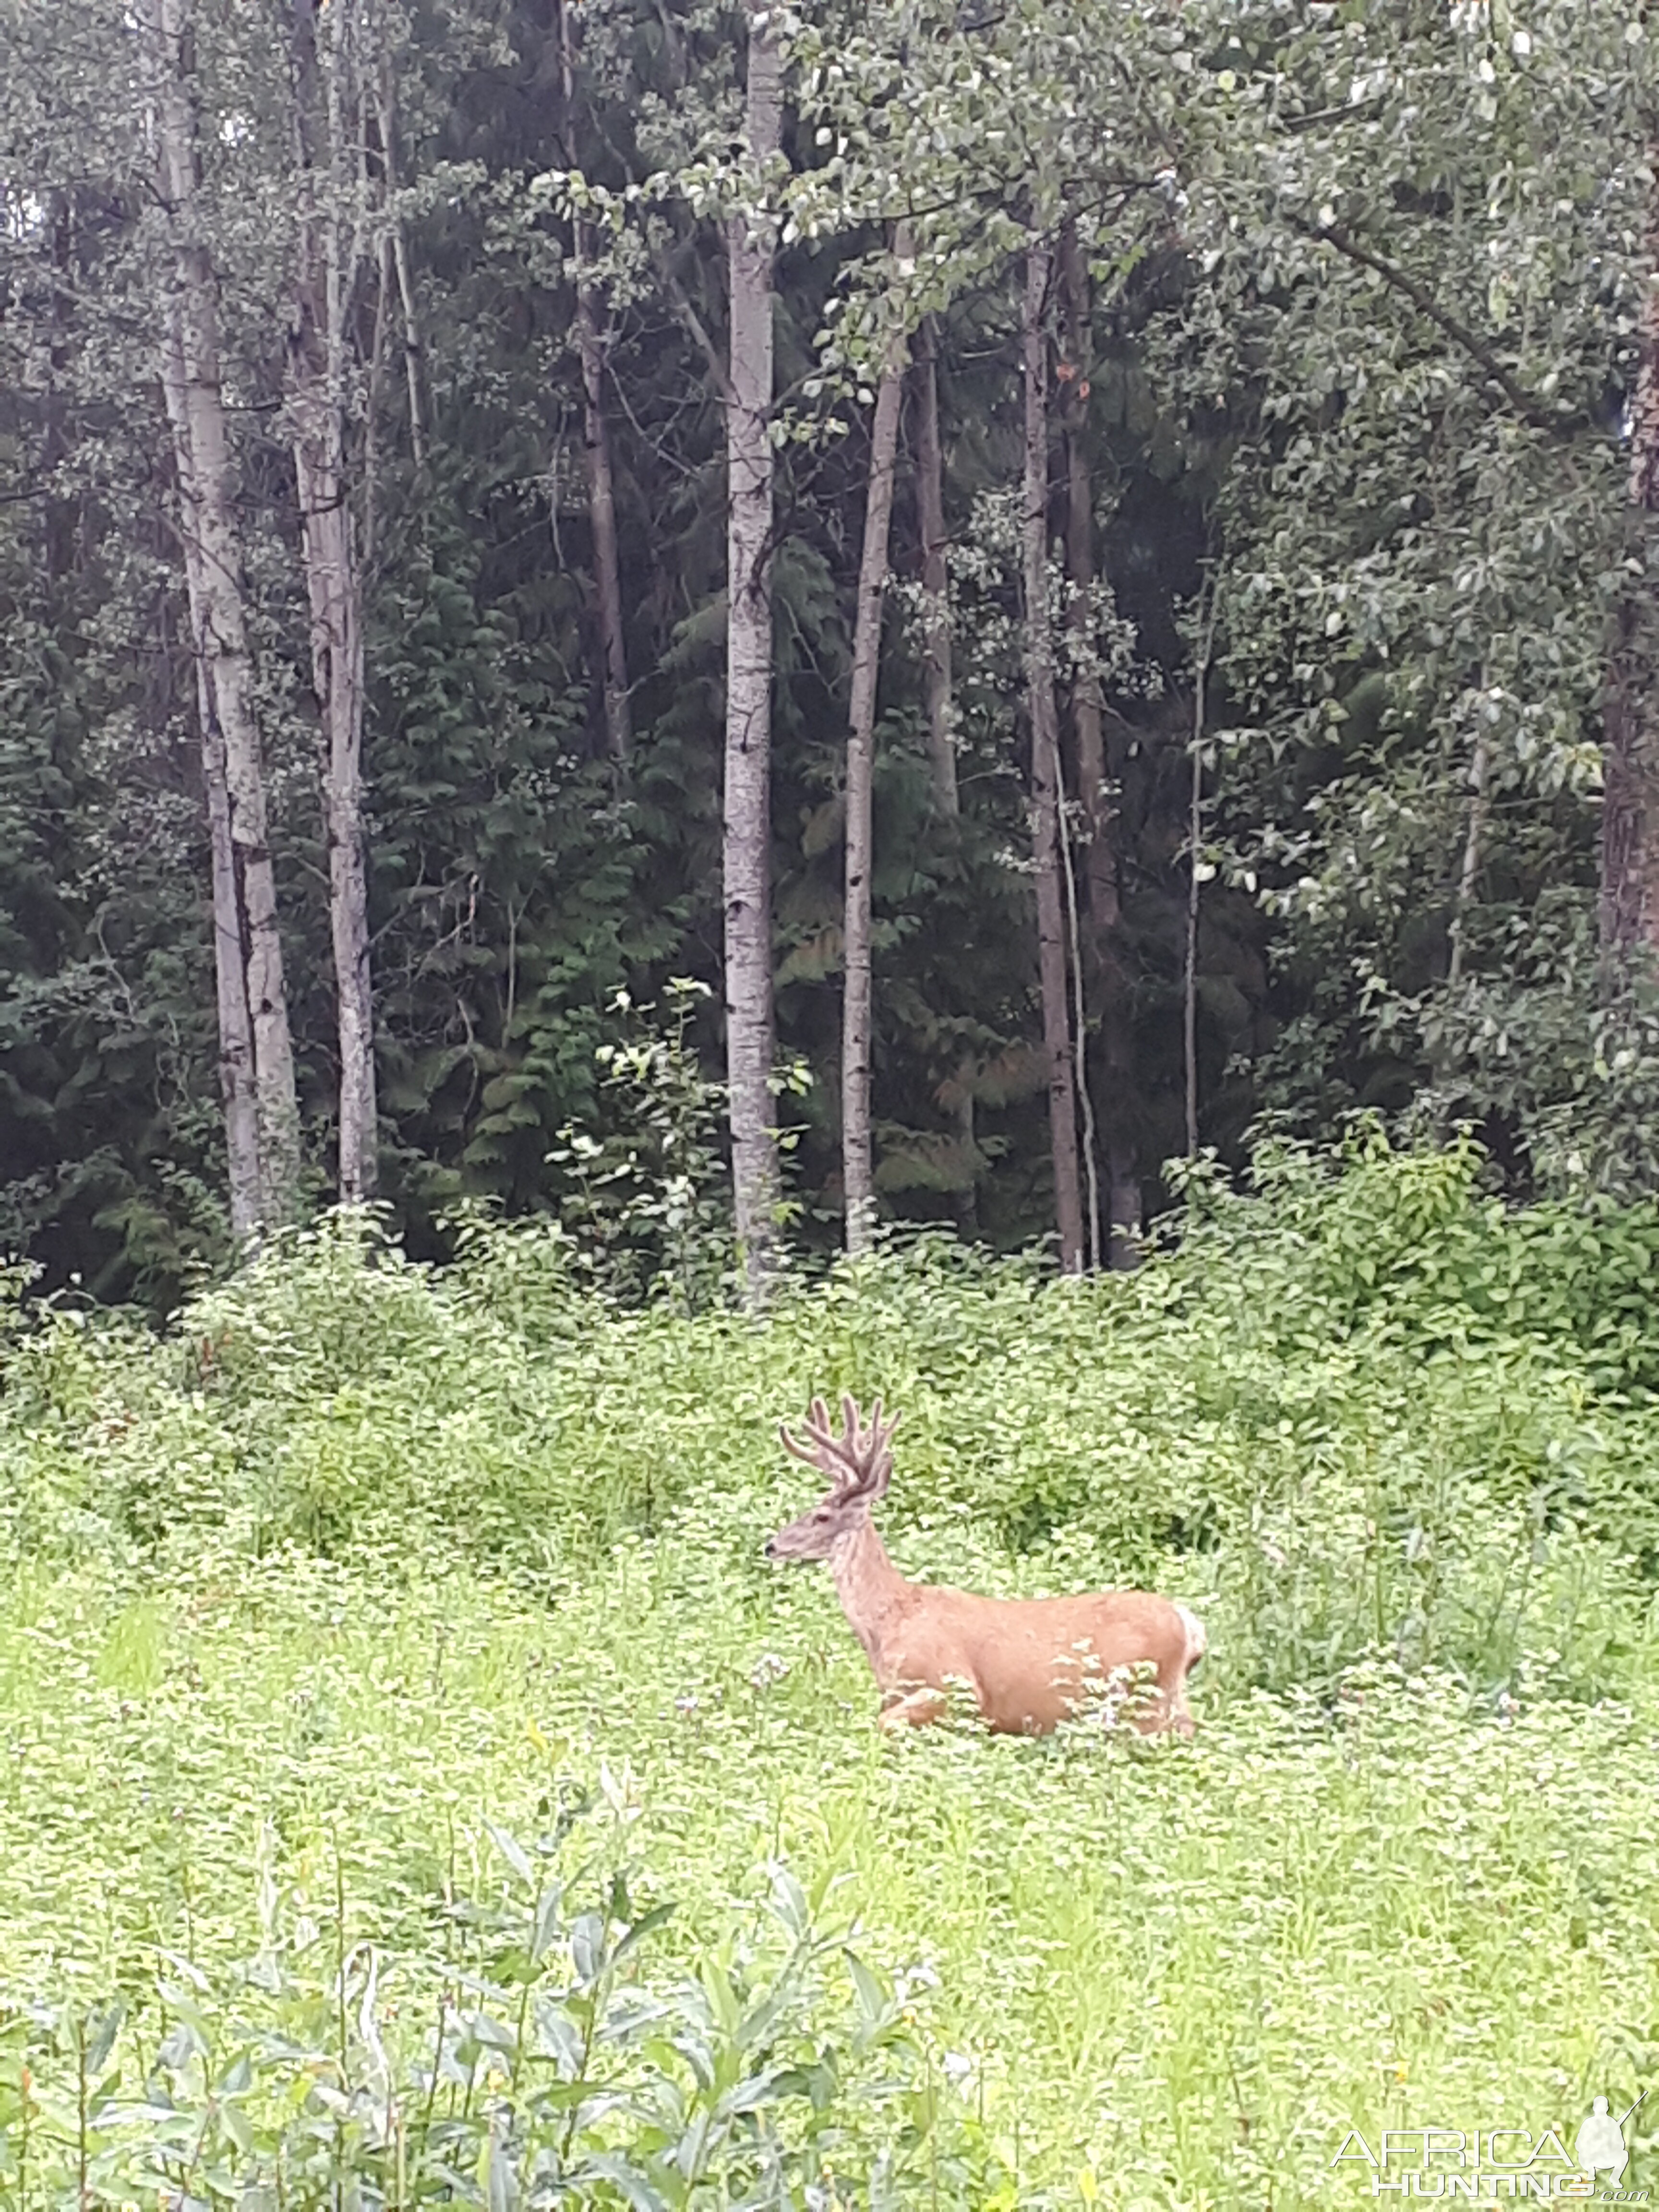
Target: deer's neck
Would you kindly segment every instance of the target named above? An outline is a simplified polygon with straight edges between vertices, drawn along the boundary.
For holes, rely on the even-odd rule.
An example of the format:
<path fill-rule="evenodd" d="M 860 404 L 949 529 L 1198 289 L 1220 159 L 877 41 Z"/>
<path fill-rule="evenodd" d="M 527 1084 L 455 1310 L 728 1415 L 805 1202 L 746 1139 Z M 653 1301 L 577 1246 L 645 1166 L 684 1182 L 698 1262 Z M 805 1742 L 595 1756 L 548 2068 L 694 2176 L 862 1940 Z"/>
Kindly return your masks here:
<path fill-rule="evenodd" d="M 884 1681 L 884 1652 L 908 1606 L 914 1589 L 894 1565 L 872 1524 L 867 1518 L 836 1544 L 828 1560 L 842 1609 L 880 1681 Z"/>

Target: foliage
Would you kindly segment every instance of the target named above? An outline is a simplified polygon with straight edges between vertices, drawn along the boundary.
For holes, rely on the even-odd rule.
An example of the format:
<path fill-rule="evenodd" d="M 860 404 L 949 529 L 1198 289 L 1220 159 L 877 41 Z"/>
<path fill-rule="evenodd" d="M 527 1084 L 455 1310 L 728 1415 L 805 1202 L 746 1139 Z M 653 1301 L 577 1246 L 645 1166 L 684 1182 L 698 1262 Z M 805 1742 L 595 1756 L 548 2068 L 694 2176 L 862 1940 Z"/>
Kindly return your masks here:
<path fill-rule="evenodd" d="M 363 1216 L 296 1236 L 187 1308 L 163 1340 L 121 1322 L 58 1307 L 7 1351 L 7 1540 L 40 1556 L 124 1558 L 204 1540 L 254 1558 L 296 1544 L 396 1578 L 409 1546 L 459 1546 L 480 1565 L 556 1591 L 619 1536 L 707 1525 L 698 1540 L 717 1544 L 787 1504 L 770 1425 L 815 1389 L 881 1391 L 906 1410 L 907 1472 L 892 1510 L 951 1566 L 956 1515 L 1013 1547 L 1017 1577 L 1156 1577 L 1171 1541 L 1187 1552 L 1187 1573 L 1228 1608 L 1225 1668 L 1238 1683 L 1323 1682 L 1381 1639 L 1500 1687 L 1524 1650 L 1552 1646 L 1556 1683 L 1591 1696 L 1620 1680 L 1630 1609 L 1659 1555 L 1659 1505 L 1644 1478 L 1659 1386 L 1647 1288 L 1658 1228 L 1648 1210 L 1506 1209 L 1480 1193 L 1476 1151 L 1397 1156 L 1362 1133 L 1334 1164 L 1287 1147 L 1266 1159 L 1255 1195 L 1233 1194 L 1212 1170 L 1193 1176 L 1186 1241 L 1127 1279 L 1061 1285 L 928 1238 L 786 1290 L 765 1329 L 720 1306 L 691 1312 L 679 1296 L 629 1309 L 595 1280 L 568 1231 L 471 1218 L 451 1268 L 413 1265 Z M 731 1463 L 748 1454 L 755 1471 L 733 1491 Z"/>
<path fill-rule="evenodd" d="M 1518 1186 L 1648 1188 L 1649 1017 L 1639 1006 L 1600 1009 L 1589 956 L 1602 617 L 1619 583 L 1618 438 L 1639 270 L 1638 153 L 1650 58 L 1625 10 L 1426 10 L 1406 0 L 1306 19 L 1269 4 L 1175 16 L 1103 0 L 1031 0 L 960 25 L 954 8 L 797 10 L 787 25 L 793 119 L 787 171 L 764 182 L 781 226 L 777 728 L 773 843 L 781 1052 L 813 1074 L 796 1157 L 803 1241 L 828 1242 L 838 1209 L 834 1068 L 840 959 L 839 786 L 867 409 L 860 368 L 895 319 L 932 311 L 955 574 L 960 815 L 935 805 L 921 741 L 915 625 L 890 623 L 884 643 L 875 893 L 878 1182 L 894 1218 L 954 1222 L 1019 1245 L 1048 1212 L 1016 685 L 989 519 L 1018 472 L 1012 269 L 1031 221 L 1080 225 L 1096 298 L 1074 373 L 1102 565 L 1094 641 L 1107 687 L 1129 1063 L 1109 1076 L 1155 1203 L 1162 1159 L 1182 1142 L 1189 615 L 1207 561 L 1218 617 L 1196 992 L 1200 1107 L 1206 1134 L 1235 1162 L 1264 1103 L 1328 1136 L 1357 1103 L 1415 1115 L 1415 1127 L 1480 1121 Z M 595 1083 L 617 992 L 638 1004 L 674 975 L 717 988 L 723 244 L 714 213 L 762 181 L 733 175 L 731 25 L 718 9 L 605 0 L 584 9 L 568 98 L 544 9 L 375 7 L 398 178 L 359 306 L 366 387 L 353 394 L 364 550 L 370 554 L 366 733 L 386 1190 L 430 1250 L 436 1217 L 473 1198 L 525 1212 L 558 1205 L 567 1127 L 608 1145 L 613 1098 Z M 33 11 L 11 9 L 1 152 L 10 233 L 0 431 L 21 496 L 0 514 L 0 1088 L 8 1176 L 0 1224 L 60 1285 L 71 1274 L 161 1309 L 223 1248 L 192 684 L 147 331 L 154 326 L 142 102 L 103 96 L 126 82 L 126 18 L 100 4 L 54 39 Z M 270 21 L 239 5 L 204 16 L 205 220 L 225 290 L 229 386 L 313 1186 L 321 1188 L 334 1083 L 307 648 L 273 337 L 288 293 L 286 67 Z M 603 759 L 570 208 L 603 229 L 592 272 L 601 295 L 635 756 L 620 785 Z M 895 564 L 907 582 L 920 556 L 914 464 L 902 470 Z M 909 217 L 914 255 L 890 252 L 886 227 Z"/>
<path fill-rule="evenodd" d="M 1224 484 L 1217 572 L 1228 718 L 1216 774 L 1217 860 L 1276 916 L 1278 1037 L 1255 1066 L 1262 1100 L 1311 1133 L 1356 1107 L 1414 1110 L 1418 1127 L 1481 1123 L 1519 1180 L 1562 1193 L 1591 1181 L 1629 1196 L 1653 1188 L 1639 1100 L 1652 1077 L 1644 1013 L 1613 1005 L 1592 951 L 1605 652 L 1626 564 L 1621 397 L 1631 386 L 1650 170 L 1643 148 L 1652 99 L 1652 49 L 1622 8 L 1565 8 L 1562 6 L 1261 9 L 1241 23 L 1216 10 L 1191 27 L 1186 224 L 1206 268 L 1158 337 L 1170 371 L 1242 431 Z M 1640 1070 L 1635 1083 L 1607 1080 L 1614 1057 Z"/>
<path fill-rule="evenodd" d="M 447 1892 L 431 1912 L 442 1948 L 415 1956 L 350 1935 L 350 1901 L 337 1880 L 331 1928 L 279 1888 L 269 1830 L 258 1881 L 259 1948 L 216 1972 L 174 1953 L 159 1979 L 155 2027 L 116 1999 L 85 2013 L 34 2003 L 0 2012 L 0 2183 L 17 2203 L 58 2202 L 72 2186 L 81 2203 L 234 2201 L 242 2206 L 335 2204 L 343 2190 L 372 2204 L 623 2204 L 647 2212 L 742 2202 L 757 2207 L 831 2203 L 841 2188 L 871 2207 L 902 2205 L 927 2168 L 960 2163 L 931 2140 L 941 2122 L 908 2012 L 845 1942 L 816 1934 L 804 1892 L 785 1867 L 770 1869 L 770 1933 L 736 1935 L 680 1981 L 641 1978 L 652 1935 L 674 1908 L 635 1909 L 624 1872 L 564 1874 L 568 1838 L 588 1844 L 579 1808 L 562 1802 L 555 1827 L 532 1851 L 492 1827 L 505 1876 L 477 1898 Z"/>
<path fill-rule="evenodd" d="M 724 1088 L 706 1080 L 690 1039 L 694 1007 L 709 989 L 688 978 L 673 978 L 666 984 L 667 1014 L 662 1027 L 653 1025 L 654 1007 L 634 1008 L 626 991 L 619 994 L 611 1010 L 631 1018 L 629 1040 L 598 1048 L 605 1088 L 621 1106 L 624 1125 L 608 1141 L 571 1125 L 559 1131 L 560 1146 L 548 1156 L 573 1187 L 563 1216 L 600 1282 L 623 1297 L 646 1291 L 671 1297 L 688 1310 L 718 1297 L 733 1283 L 734 1256 L 719 1144 Z"/>
<path fill-rule="evenodd" d="M 1310 1325 L 1346 1334 L 1364 1328 L 1418 1349 L 1522 1346 L 1579 1362 L 1599 1395 L 1659 1391 L 1651 1320 L 1651 1279 L 1659 1258 L 1659 1211 L 1650 1202 L 1622 1207 L 1596 1198 L 1513 1208 L 1483 1187 L 1490 1164 L 1467 1132 L 1448 1150 L 1395 1152 L 1375 1117 L 1367 1117 L 1326 1154 L 1286 1141 L 1261 1144 L 1253 1159 L 1249 1196 L 1234 1191 L 1210 1162 L 1183 1176 L 1188 1208 L 1177 1267 L 1192 1279 L 1261 1280 L 1264 1267 L 1285 1273 L 1290 1299 L 1271 1308 L 1290 1345 L 1303 1339 Z"/>

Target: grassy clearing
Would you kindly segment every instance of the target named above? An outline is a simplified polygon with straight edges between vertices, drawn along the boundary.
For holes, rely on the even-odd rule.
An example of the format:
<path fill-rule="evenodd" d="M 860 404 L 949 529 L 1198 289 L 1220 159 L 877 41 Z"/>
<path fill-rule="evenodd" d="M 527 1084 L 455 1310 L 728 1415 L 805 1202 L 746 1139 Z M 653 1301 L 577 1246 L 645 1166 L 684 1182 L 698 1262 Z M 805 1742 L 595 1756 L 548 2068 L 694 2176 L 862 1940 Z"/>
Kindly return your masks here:
<path fill-rule="evenodd" d="M 546 1241 L 496 1234 L 437 1279 L 325 1237 L 194 1309 L 167 1340 L 63 1318 L 14 1345 L 3 1407 L 8 1551 L 0 1678 L 9 1753 L 0 1771 L 0 2194 L 15 2203 L 26 2122 L 35 2204 L 88 2202 L 159 2198 L 168 2125 L 132 2118 L 139 2083 L 179 2113 L 246 2112 L 211 2158 L 174 2127 L 172 2180 L 211 2203 L 286 2141 L 287 2203 L 326 2203 L 343 2170 L 378 2203 L 374 2132 L 397 2094 L 472 2127 L 447 2166 L 451 2197 L 505 2203 L 534 2045 L 453 2047 L 428 2091 L 439 1990 L 516 1988 L 501 1917 L 556 1872 L 571 1891 L 545 1964 L 567 1991 L 580 1980 L 573 1914 L 627 1873 L 617 1923 L 670 1902 L 605 1998 L 682 2008 L 591 2067 L 635 2100 L 592 2124 L 600 2160 L 630 2145 L 653 2179 L 528 2187 L 524 2202 L 1185 2206 L 1346 2202 L 1370 2188 L 1327 2168 L 1348 2127 L 1559 2125 L 1569 2142 L 1595 2093 L 1626 2105 L 1659 2073 L 1659 1692 L 1651 1583 L 1656 1416 L 1631 1376 L 1436 1288 L 1431 1322 L 1401 1294 L 1373 1311 L 1284 1208 L 1300 1250 L 1234 1222 L 1133 1284 L 1069 1290 L 920 1252 L 799 1293 L 767 1325 L 608 1310 L 572 1288 Z M 908 1571 L 1007 1592 L 1147 1576 L 1203 1611 L 1213 1639 L 1194 1744 L 992 1741 L 965 1727 L 882 1741 L 872 1683 L 822 1574 L 766 1568 L 760 1541 L 801 1499 L 801 1480 L 768 1438 L 811 1386 L 889 1391 L 908 1413 L 885 1530 Z M 696 2072 L 684 2051 L 704 2036 L 718 2076 L 726 1984 L 779 1990 L 800 1951 L 781 1865 L 819 1930 L 858 1929 L 769 2014 L 771 2087 L 696 2168 L 685 2097 L 652 2136 L 638 2100 Z M 102 2134 L 76 2112 L 81 2077 L 109 2084 Z M 1398 1163 L 1370 1203 L 1398 1211 Z"/>
<path fill-rule="evenodd" d="M 1021 1745 L 945 1732 L 890 1747 L 871 1729 L 871 1689 L 816 1583 L 767 1612 L 684 1590 L 696 1559 L 641 1547 L 549 1613 L 497 1586 L 414 1584 L 389 1593 L 307 1562 L 273 1561 L 242 1585 L 136 1596 L 84 1571 L 19 1589 L 0 1650 L 13 1758 L 0 1819 L 0 1909 L 11 1982 L 94 2007 L 118 1988 L 153 2042 L 156 1946 L 221 1967 L 258 1948 L 261 1867 L 281 1886 L 283 1923 L 334 1960 L 337 1871 L 343 1875 L 347 1947 L 367 1938 L 412 1957 L 440 1954 L 445 1896 L 493 1894 L 507 1877 L 483 1816 L 530 1839 L 577 1790 L 594 1798 L 578 1856 L 633 1868 L 639 1901 L 680 1907 L 656 1942 L 659 1961 L 690 1966 L 764 1896 L 763 1863 L 782 1858 L 828 1923 L 860 1922 L 865 1955 L 910 1990 L 941 2072 L 1030 2203 L 1069 2203 L 1091 2166 L 1109 2202 L 1299 2201 L 1346 2126 L 1479 2114 L 1570 2119 L 1593 2085 L 1650 2069 L 1658 1886 L 1653 1709 L 1527 1700 L 1508 1718 L 1474 1716 L 1450 1681 L 1358 1670 L 1336 1710 L 1257 1694 L 1210 1705 L 1196 1746 Z"/>

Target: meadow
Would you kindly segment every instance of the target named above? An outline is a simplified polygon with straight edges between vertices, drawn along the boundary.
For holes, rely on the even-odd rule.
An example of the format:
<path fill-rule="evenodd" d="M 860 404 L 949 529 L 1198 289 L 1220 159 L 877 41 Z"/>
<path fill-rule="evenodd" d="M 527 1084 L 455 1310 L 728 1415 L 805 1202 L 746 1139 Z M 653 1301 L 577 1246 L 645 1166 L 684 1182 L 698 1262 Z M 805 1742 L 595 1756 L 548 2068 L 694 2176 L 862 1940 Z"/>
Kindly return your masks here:
<path fill-rule="evenodd" d="M 470 1223 L 446 1267 L 415 1267 L 362 1221 L 325 1224 L 197 1297 L 162 1330 L 73 1304 L 9 1309 L 0 1418 L 0 2200 L 9 2205 L 415 2205 L 1284 2207 L 1370 2201 L 1370 2169 L 1334 2158 L 1353 2128 L 1557 2129 L 1568 2147 L 1595 2094 L 1620 2111 L 1659 2075 L 1659 1334 L 1650 1316 L 1659 1223 L 1642 1212 L 1498 1207 L 1469 1150 L 1399 1158 L 1374 1144 L 1337 1161 L 1267 1156 L 1249 1198 L 1198 1177 L 1180 1241 L 1132 1276 L 1073 1285 L 923 1238 L 786 1288 L 766 1318 L 613 1297 L 555 1229 Z M 886 1741 L 872 1681 L 822 1570 L 769 1567 L 761 1547 L 811 1489 L 775 1438 L 813 1390 L 847 1389 L 902 1409 L 884 1534 L 907 1573 L 1006 1595 L 1140 1582 L 1192 1605 L 1210 1632 L 1193 1742 L 1139 1741 L 1081 1723 L 1042 1742 L 989 1738 L 967 1720 Z M 1632 2122 L 1631 2186 L 1659 2179 L 1659 2113 Z"/>

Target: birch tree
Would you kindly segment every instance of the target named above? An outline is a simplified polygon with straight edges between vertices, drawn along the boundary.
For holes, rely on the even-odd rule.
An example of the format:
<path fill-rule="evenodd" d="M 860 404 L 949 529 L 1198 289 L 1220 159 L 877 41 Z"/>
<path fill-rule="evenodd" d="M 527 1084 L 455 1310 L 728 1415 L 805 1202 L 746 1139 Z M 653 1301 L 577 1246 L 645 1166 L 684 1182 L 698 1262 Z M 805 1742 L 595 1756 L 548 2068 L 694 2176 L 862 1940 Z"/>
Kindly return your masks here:
<path fill-rule="evenodd" d="M 922 669 L 927 750 L 934 808 L 947 835 L 954 842 L 959 833 L 960 799 L 957 761 L 953 652 L 949 598 L 948 550 L 950 543 L 945 514 L 944 449 L 939 416 L 938 325 L 931 314 L 919 321 L 915 343 L 915 473 L 917 531 L 921 553 Z M 965 1179 L 954 1194 L 958 1229 L 968 1237 L 978 1227 L 975 1174 L 979 1158 L 972 1058 L 963 1062 L 951 1089 Z"/>
<path fill-rule="evenodd" d="M 1047 243 L 1034 238 L 1027 250 L 1021 320 L 1024 407 L 1023 569 L 1027 716 L 1030 739 L 1039 979 L 1056 1221 L 1062 1273 L 1081 1273 L 1085 1250 L 1077 1126 L 1078 1099 L 1068 984 L 1065 889 L 1063 879 L 1060 760 L 1048 589 L 1048 344 L 1044 323 L 1053 258 Z"/>
<path fill-rule="evenodd" d="M 842 1053 L 842 1161 L 847 1248 L 855 1254 L 869 1243 L 874 1210 L 871 1101 L 872 977 L 872 798 L 875 720 L 883 612 L 888 571 L 895 468 L 905 363 L 904 340 L 896 334 L 890 343 L 873 407 L 866 501 L 854 628 L 845 788 L 844 971 Z M 894 250 L 902 257 L 906 245 L 902 234 Z"/>
<path fill-rule="evenodd" d="M 737 1234 L 751 1300 L 763 1297 L 771 1261 L 780 1186 L 772 1077 L 775 1050 L 769 852 L 774 467 L 771 423 L 774 369 L 773 291 L 775 234 L 763 204 L 767 173 L 781 144 L 782 61 L 767 7 L 748 0 L 746 76 L 741 193 L 727 218 L 729 344 L 726 440 L 728 471 L 726 699 L 723 814 L 724 944 L 728 1094 Z"/>
<path fill-rule="evenodd" d="M 239 1235 L 292 1218 L 298 1200 L 299 1133 L 295 1073 L 264 779 L 220 362 L 218 277 L 200 224 L 194 54 L 188 0 L 146 0 L 139 19 L 149 85 L 158 195 L 163 213 L 169 262 L 161 304 L 158 371 L 172 428 L 193 650 L 198 661 L 203 766 L 213 845 L 214 933 L 221 1026 L 221 1070 L 230 1151 L 233 1226 Z"/>
<path fill-rule="evenodd" d="M 204 652 L 198 647 L 195 655 L 204 784 L 210 833 L 212 918 L 221 1091 L 225 1113 L 228 1194 L 232 1236 L 240 1242 L 256 1231 L 265 1214 L 254 1054 L 234 846 L 233 842 L 225 744 L 214 703 Z M 199 573 L 200 556 L 186 537 L 186 568 L 197 570 L 187 588 L 192 608 L 206 596 Z M 176 416 L 183 385 L 182 370 L 168 362 L 168 414 Z"/>
<path fill-rule="evenodd" d="M 338 1043 L 338 1196 L 347 1205 L 372 1197 L 378 1180 L 378 1122 L 362 764 L 364 678 L 362 592 L 347 468 L 349 330 L 366 217 L 365 186 L 350 149 L 364 138 L 357 83 L 358 11 L 344 0 L 326 9 L 326 52 L 319 52 L 318 0 L 293 0 L 292 51 L 299 198 L 295 282 L 288 347 L 289 405 L 310 627 L 313 682 L 324 741 L 323 791 Z"/>
<path fill-rule="evenodd" d="M 937 330 L 933 316 L 922 317 L 915 345 L 916 503 L 921 561 L 924 699 L 929 762 L 935 805 L 944 820 L 954 820 L 960 810 L 952 719 L 952 659 L 948 597 L 947 536 L 945 509 L 943 442 L 940 435 Z"/>
<path fill-rule="evenodd" d="M 1105 743 L 1106 705 L 1094 634 L 1098 577 L 1095 545 L 1094 495 L 1087 438 L 1091 311 L 1088 264 L 1075 218 L 1061 226 L 1057 257 L 1065 338 L 1060 414 L 1066 469 L 1066 566 L 1069 592 L 1066 617 L 1072 641 L 1071 715 L 1082 824 L 1084 982 L 1100 1025 L 1106 1095 L 1102 1114 L 1109 1184 L 1109 1263 L 1115 1267 L 1133 1264 L 1142 1209 L 1128 1109 L 1133 1073 L 1127 978 L 1121 944 L 1121 896 L 1118 843 L 1119 814 Z"/>

